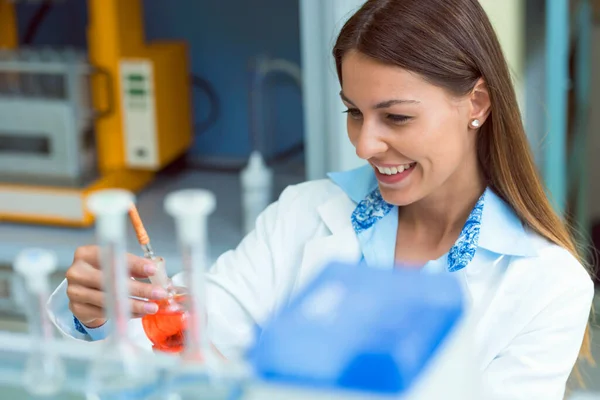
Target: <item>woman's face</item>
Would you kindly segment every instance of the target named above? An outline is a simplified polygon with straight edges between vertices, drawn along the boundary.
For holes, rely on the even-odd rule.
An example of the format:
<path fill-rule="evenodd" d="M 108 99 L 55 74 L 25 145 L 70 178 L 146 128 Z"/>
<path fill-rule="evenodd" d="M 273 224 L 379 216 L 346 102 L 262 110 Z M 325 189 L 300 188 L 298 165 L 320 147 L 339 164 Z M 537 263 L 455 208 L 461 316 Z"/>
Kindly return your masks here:
<path fill-rule="evenodd" d="M 344 57 L 342 65 L 343 83 L 341 97 L 348 109 L 347 125 L 349 137 L 359 157 L 368 161 L 374 168 L 383 198 L 389 203 L 402 206 L 410 204 L 440 190 L 451 189 L 465 179 L 476 179 L 478 172 L 476 149 L 476 131 L 470 127 L 473 117 L 480 111 L 470 95 L 460 99 L 451 95 L 445 90 L 427 82 L 418 75 L 394 66 L 384 64 L 353 50 Z"/>

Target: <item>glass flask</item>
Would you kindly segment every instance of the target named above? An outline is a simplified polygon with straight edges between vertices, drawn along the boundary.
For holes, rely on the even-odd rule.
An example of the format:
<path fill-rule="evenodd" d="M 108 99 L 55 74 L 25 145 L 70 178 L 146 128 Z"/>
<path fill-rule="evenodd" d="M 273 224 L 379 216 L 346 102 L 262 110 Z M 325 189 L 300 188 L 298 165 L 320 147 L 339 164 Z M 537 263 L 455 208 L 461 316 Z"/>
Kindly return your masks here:
<path fill-rule="evenodd" d="M 158 311 L 154 314 L 145 315 L 142 319 L 142 323 L 145 334 L 152 343 L 154 351 L 169 353 L 182 353 L 185 347 L 185 337 L 188 324 L 188 311 L 186 303 L 188 299 L 187 291 L 184 288 L 176 287 L 174 291 L 168 298 L 159 300 L 149 300 L 158 305 Z"/>

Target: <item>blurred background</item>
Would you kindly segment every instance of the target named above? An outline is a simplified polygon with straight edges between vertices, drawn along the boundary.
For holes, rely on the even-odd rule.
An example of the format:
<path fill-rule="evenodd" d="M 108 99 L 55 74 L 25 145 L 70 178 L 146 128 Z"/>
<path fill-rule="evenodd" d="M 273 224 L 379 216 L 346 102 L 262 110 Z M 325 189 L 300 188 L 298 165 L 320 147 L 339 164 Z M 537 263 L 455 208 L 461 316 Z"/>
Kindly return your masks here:
<path fill-rule="evenodd" d="M 288 185 L 325 176 L 327 172 L 352 168 L 361 164 L 347 140 L 338 83 L 330 53 L 337 32 L 350 13 L 363 3 L 359 0 L 21 0 L 0 0 L 0 330 L 27 331 L 11 266 L 21 248 L 42 247 L 56 250 L 62 270 L 53 277 L 53 285 L 60 283 L 77 247 L 94 242 L 93 221 L 84 206 L 86 196 L 95 190 L 114 186 L 136 192 L 139 209 L 156 249 L 166 258 L 170 274 L 180 269 L 173 222 L 163 211 L 163 197 L 170 191 L 188 187 L 208 188 L 216 194 L 218 205 L 209 222 L 212 259 L 236 245 L 253 224 L 254 217 Z M 494 23 L 511 68 L 527 131 L 539 167 L 555 205 L 570 220 L 580 241 L 590 249 L 590 265 L 597 266 L 595 251 L 600 245 L 600 128 L 600 86 L 600 22 L 600 0 L 481 0 Z M 600 373 L 592 366 L 583 370 L 588 389 L 600 391 Z M 139 253 L 134 234 L 130 232 L 129 250 Z M 593 350 L 600 360 L 600 328 Z"/>

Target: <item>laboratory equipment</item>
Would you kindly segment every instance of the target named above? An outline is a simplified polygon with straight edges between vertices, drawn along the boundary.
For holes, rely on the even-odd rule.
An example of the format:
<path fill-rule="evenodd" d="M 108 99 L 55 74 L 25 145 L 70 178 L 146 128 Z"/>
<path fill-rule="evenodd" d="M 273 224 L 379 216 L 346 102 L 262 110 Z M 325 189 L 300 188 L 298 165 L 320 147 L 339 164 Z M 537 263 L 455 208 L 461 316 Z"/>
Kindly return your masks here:
<path fill-rule="evenodd" d="M 388 396 L 399 399 L 438 399 L 477 400 L 482 398 L 479 386 L 481 378 L 472 351 L 469 322 L 460 283 L 453 274 L 425 275 L 416 270 L 400 269 L 393 271 L 369 268 L 359 265 L 331 264 L 290 303 L 262 326 L 256 342 L 249 352 L 248 358 L 258 378 L 271 385 L 262 392 L 263 398 L 312 399 L 378 398 Z"/>
<path fill-rule="evenodd" d="M 69 393 L 87 393 L 89 399 L 105 398 L 182 399 L 188 393 L 192 399 L 289 400 L 311 399 L 320 400 L 428 400 L 433 399 L 466 400 L 486 398 L 478 392 L 479 368 L 473 357 L 472 321 L 455 274 L 424 274 L 414 270 L 385 270 L 357 265 L 334 264 L 328 267 L 268 320 L 262 323 L 255 342 L 247 354 L 247 362 L 231 358 L 219 368 L 207 371 L 201 360 L 194 359 L 186 364 L 184 359 L 157 353 L 142 361 L 137 353 L 128 365 L 132 369 L 125 371 L 114 364 L 115 369 L 110 372 L 131 383 L 128 392 L 122 396 L 106 396 L 93 393 L 85 376 L 89 370 L 97 370 L 98 360 L 105 360 L 110 346 L 102 342 L 98 345 L 66 339 L 56 340 L 49 347 L 65 362 L 67 377 L 60 393 L 62 399 Z M 37 351 L 35 339 L 25 334 L 0 332 L 0 389 L 3 394 L 12 393 L 23 387 L 20 377 L 25 369 L 25 360 Z M 149 375 L 154 370 L 160 372 L 154 386 L 133 385 L 137 370 Z"/>
<path fill-rule="evenodd" d="M 171 193 L 165 198 L 164 206 L 167 213 L 175 219 L 176 230 L 181 249 L 183 266 L 183 273 L 188 283 L 188 293 L 187 302 L 188 316 L 185 340 L 185 348 L 182 355 L 182 362 L 178 369 L 174 371 L 170 379 L 173 385 L 180 385 L 174 392 L 177 399 L 196 398 L 198 394 L 185 386 L 182 382 L 200 379 L 210 379 L 210 369 L 216 366 L 218 361 L 213 356 L 206 330 L 206 313 L 205 274 L 207 270 L 207 219 L 216 207 L 216 201 L 213 193 L 205 190 L 197 189 L 187 189 Z"/>
<path fill-rule="evenodd" d="M 135 231 L 138 242 L 142 248 L 144 253 L 144 257 L 151 260 L 155 259 L 154 251 L 150 242 L 149 236 L 144 226 L 143 222 L 135 204 L 131 204 L 128 212 L 129 218 Z"/>
<path fill-rule="evenodd" d="M 16 184 L 24 180 L 31 184 L 39 185 L 49 181 L 62 186 L 87 185 L 97 178 L 95 154 L 95 142 L 93 138 L 93 120 L 98 114 L 92 109 L 89 84 L 89 76 L 100 72 L 88 64 L 84 53 L 70 49 L 57 50 L 47 49 L 35 50 L 24 48 L 13 51 L 0 51 L 0 147 L 3 153 L 0 157 L 0 178 L 2 182 Z M 12 202 L 2 207 L 14 206 L 22 210 L 25 205 Z"/>
<path fill-rule="evenodd" d="M 188 304 L 189 318 L 189 325 L 184 358 L 189 361 L 206 361 L 210 353 L 204 330 L 205 312 L 205 279 L 204 275 L 207 271 L 207 220 L 216 207 L 216 201 L 213 193 L 205 190 L 197 189 L 186 189 L 169 194 L 165 199 L 165 211 L 175 219 L 176 230 L 182 253 L 183 272 L 188 283 L 188 291 L 190 300 Z"/>
<path fill-rule="evenodd" d="M 273 172 L 266 164 L 260 152 L 254 151 L 251 155 L 247 167 L 242 170 L 241 175 L 242 196 L 243 224 L 244 233 L 248 233 L 254 229 L 257 217 L 265 210 L 272 200 Z"/>
<path fill-rule="evenodd" d="M 154 314 L 149 314 L 142 317 L 142 325 L 146 335 L 153 345 L 153 350 L 168 353 L 180 353 L 184 350 L 185 344 L 185 332 L 187 328 L 188 313 L 186 309 L 187 297 L 187 291 L 182 288 L 176 288 L 172 296 L 166 299 L 160 300 L 151 300 L 159 306 L 158 311 Z"/>
<path fill-rule="evenodd" d="M 270 153 L 269 144 L 274 142 L 274 138 L 270 136 L 268 120 L 269 120 L 267 103 L 265 94 L 266 83 L 273 74 L 281 74 L 292 78 L 298 87 L 302 88 L 302 72 L 300 66 L 287 60 L 260 56 L 253 63 L 249 105 L 251 122 L 250 139 L 252 150 L 247 166 L 240 173 L 243 221 L 242 226 L 243 232 L 247 234 L 254 229 L 256 220 L 260 213 L 266 209 L 273 199 L 273 172 L 266 163 L 264 157 Z"/>
<path fill-rule="evenodd" d="M 158 305 L 158 312 L 154 314 L 149 314 L 142 317 L 142 325 L 147 336 L 152 343 L 155 351 L 178 353 L 184 349 L 184 334 L 187 324 L 187 311 L 185 306 L 186 292 L 185 288 L 175 287 L 167 274 L 164 258 L 156 256 L 148 235 L 136 206 L 132 204 L 129 210 L 129 217 L 135 230 L 138 241 L 144 253 L 144 257 L 153 261 L 156 267 L 156 273 L 149 278 L 152 284 L 162 287 L 168 292 L 168 298 L 161 300 L 150 300 Z"/>
<path fill-rule="evenodd" d="M 111 189 L 95 192 L 88 199 L 88 206 L 96 219 L 97 238 L 100 249 L 100 260 L 104 281 L 106 316 L 112 323 L 112 331 L 104 344 L 104 350 L 101 355 L 91 363 L 88 397 L 94 399 L 115 398 L 115 396 L 128 396 L 135 398 L 155 386 L 158 376 L 149 360 L 147 352 L 143 351 L 130 340 L 128 327 L 131 316 L 129 297 L 129 277 L 126 258 L 126 217 L 133 199 L 133 194 L 124 190 Z"/>
<path fill-rule="evenodd" d="M 192 140 L 191 88 L 186 44 L 179 42 L 165 42 L 149 43 L 145 42 L 141 0 L 88 0 L 88 56 L 68 49 L 18 48 L 16 37 L 17 26 L 13 0 L 0 0 L 0 47 L 4 48 L 0 58 L 0 194 L 0 220 L 74 226 L 90 226 L 94 217 L 85 207 L 86 197 L 97 190 L 116 188 L 137 192 L 150 183 L 157 172 L 187 151 Z"/>
<path fill-rule="evenodd" d="M 260 153 L 263 155 L 269 153 L 269 144 L 274 142 L 274 138 L 270 136 L 269 127 L 268 120 L 269 122 L 267 97 L 265 96 L 268 79 L 277 74 L 291 78 L 300 89 L 303 85 L 302 70 L 298 64 L 287 60 L 260 55 L 254 60 L 252 68 L 252 77 L 250 85 L 250 105 L 251 134 L 250 141 L 252 146 L 252 150 Z"/>
<path fill-rule="evenodd" d="M 18 45 L 18 33 L 15 9 L 13 0 L 0 0 L 0 49 L 15 49 Z"/>
<path fill-rule="evenodd" d="M 24 280 L 24 285 L 28 293 L 26 307 L 30 336 L 33 343 L 32 350 L 28 357 L 23 376 L 23 383 L 28 392 L 41 396 L 47 396 L 55 394 L 60 390 L 65 380 L 65 367 L 59 355 L 55 352 L 53 344 L 53 326 L 44 308 L 49 297 L 49 283 L 50 275 L 56 270 L 57 260 L 54 253 L 40 249 L 26 249 L 18 254 L 14 264 L 14 269 Z"/>
<path fill-rule="evenodd" d="M 155 274 L 148 279 L 154 284 L 160 286 L 169 291 L 173 290 L 173 286 L 172 282 L 168 277 L 166 270 L 165 260 L 161 257 L 157 257 L 151 244 L 149 236 L 145 228 L 142 220 L 135 204 L 131 204 L 128 212 L 129 218 L 136 234 L 137 239 L 144 253 L 144 257 L 154 262 L 157 270 Z"/>

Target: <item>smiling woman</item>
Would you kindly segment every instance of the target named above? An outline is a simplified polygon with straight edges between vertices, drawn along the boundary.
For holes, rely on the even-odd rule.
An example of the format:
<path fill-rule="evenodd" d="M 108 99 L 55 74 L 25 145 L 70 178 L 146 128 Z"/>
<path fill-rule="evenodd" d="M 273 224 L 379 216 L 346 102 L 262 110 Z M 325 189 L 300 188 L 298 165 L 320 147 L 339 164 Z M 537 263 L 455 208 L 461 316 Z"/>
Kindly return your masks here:
<path fill-rule="evenodd" d="M 396 252 L 403 258 L 427 259 L 427 254 L 436 253 L 435 242 L 444 250 L 456 238 L 441 232 L 428 253 L 422 244 L 431 233 L 425 227 L 441 220 L 452 221 L 452 213 L 461 215 L 455 221 L 463 221 L 469 211 L 460 211 L 461 200 L 470 199 L 471 208 L 486 186 L 508 204 L 527 229 L 568 251 L 575 258 L 582 260 L 568 231 L 548 200 L 534 164 L 522 123 L 508 68 L 495 33 L 478 0 L 401 0 L 369 0 L 343 27 L 333 52 L 342 89 L 342 99 L 348 107 L 348 134 L 359 155 L 374 167 L 382 197 L 386 202 L 400 206 Z M 448 223 L 442 232 L 460 232 L 460 225 Z M 589 355 L 589 340 L 587 334 L 581 351 L 583 356 Z M 520 357 L 515 364 L 526 362 Z"/>

